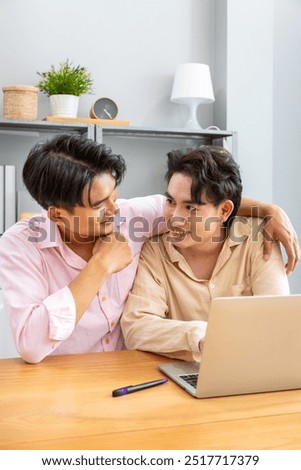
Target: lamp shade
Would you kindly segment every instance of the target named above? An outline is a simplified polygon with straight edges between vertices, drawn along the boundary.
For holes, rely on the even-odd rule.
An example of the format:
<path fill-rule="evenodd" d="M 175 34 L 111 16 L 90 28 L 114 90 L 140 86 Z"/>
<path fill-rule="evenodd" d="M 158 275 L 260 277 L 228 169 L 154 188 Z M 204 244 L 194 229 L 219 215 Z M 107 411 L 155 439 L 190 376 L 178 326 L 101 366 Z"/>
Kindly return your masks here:
<path fill-rule="evenodd" d="M 177 67 L 176 71 L 170 100 L 176 103 L 187 104 L 191 101 L 200 104 L 215 102 L 209 66 L 205 64 L 195 63 L 185 63 L 187 64 L 182 64 Z"/>

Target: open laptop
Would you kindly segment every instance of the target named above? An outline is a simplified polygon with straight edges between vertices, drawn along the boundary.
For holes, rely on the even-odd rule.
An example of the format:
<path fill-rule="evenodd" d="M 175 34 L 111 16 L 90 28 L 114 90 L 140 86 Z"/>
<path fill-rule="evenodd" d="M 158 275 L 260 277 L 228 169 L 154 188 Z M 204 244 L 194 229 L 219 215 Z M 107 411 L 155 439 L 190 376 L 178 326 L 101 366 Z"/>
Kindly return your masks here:
<path fill-rule="evenodd" d="M 196 398 L 202 398 L 275 391 L 295 389 L 301 388 L 301 295 L 285 296 L 223 297 L 212 300 L 207 331 L 202 356 L 201 363 L 179 361 L 161 364 L 158 368 Z"/>

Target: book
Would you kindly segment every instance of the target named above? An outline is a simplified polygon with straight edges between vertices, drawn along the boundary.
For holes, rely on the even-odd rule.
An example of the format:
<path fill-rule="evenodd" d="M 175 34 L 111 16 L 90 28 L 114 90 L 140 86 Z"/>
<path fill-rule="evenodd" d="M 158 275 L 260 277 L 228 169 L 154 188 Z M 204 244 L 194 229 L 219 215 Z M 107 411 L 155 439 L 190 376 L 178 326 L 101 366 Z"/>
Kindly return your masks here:
<path fill-rule="evenodd" d="M 6 230 L 16 222 L 16 167 L 13 165 L 5 165 L 4 168 L 4 229 Z"/>
<path fill-rule="evenodd" d="M 4 165 L 0 165 L 0 235 L 2 235 L 3 234 L 5 229 L 4 216 Z"/>

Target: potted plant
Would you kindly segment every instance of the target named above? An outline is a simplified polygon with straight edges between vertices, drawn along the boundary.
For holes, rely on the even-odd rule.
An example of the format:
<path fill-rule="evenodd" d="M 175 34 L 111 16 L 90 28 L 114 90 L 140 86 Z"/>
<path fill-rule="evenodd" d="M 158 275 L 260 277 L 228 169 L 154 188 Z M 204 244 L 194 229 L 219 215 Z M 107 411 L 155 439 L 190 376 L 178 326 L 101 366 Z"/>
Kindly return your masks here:
<path fill-rule="evenodd" d="M 90 74 L 85 67 L 78 66 L 73 66 L 68 59 L 61 63 L 57 69 L 52 65 L 49 71 L 45 72 L 37 72 L 41 79 L 37 85 L 40 91 L 41 91 L 50 97 L 51 112 L 52 116 L 71 117 L 76 117 L 78 108 L 79 97 L 83 94 L 92 92 L 93 82 Z"/>

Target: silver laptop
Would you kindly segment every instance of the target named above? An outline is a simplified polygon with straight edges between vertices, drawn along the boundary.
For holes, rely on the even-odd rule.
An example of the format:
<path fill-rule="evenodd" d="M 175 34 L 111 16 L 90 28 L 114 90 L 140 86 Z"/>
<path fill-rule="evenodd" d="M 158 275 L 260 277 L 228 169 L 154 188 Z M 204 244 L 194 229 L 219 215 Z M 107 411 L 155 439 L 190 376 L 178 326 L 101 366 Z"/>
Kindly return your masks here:
<path fill-rule="evenodd" d="M 202 356 L 201 363 L 179 361 L 162 364 L 158 368 L 192 395 L 198 398 L 214 397 L 295 389 L 301 388 L 301 295 L 277 296 L 229 297 L 217 298 L 212 301 L 207 330 Z"/>

